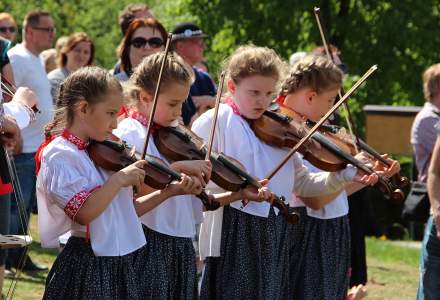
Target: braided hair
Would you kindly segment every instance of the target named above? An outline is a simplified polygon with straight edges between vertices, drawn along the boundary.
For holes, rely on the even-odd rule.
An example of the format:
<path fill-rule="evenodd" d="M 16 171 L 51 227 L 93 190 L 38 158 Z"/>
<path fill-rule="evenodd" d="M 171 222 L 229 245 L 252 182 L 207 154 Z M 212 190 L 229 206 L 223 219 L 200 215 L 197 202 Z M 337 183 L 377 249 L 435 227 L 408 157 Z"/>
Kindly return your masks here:
<path fill-rule="evenodd" d="M 288 76 L 284 81 L 281 87 L 281 94 L 286 95 L 307 87 L 312 89 L 318 93 L 324 92 L 334 88 L 338 88 L 342 86 L 343 73 L 334 63 L 325 57 L 322 56 L 308 55 L 294 64 L 291 68 Z"/>

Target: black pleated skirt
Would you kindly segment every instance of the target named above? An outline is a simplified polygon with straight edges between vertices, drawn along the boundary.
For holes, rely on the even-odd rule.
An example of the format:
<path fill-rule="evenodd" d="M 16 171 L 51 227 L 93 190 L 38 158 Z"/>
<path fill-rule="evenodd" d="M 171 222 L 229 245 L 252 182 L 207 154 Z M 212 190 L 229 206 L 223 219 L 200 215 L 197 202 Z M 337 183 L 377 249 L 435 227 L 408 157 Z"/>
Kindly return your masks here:
<path fill-rule="evenodd" d="M 145 283 L 149 273 L 149 266 L 147 265 L 146 246 L 124 256 L 95 256 L 90 244 L 85 239 L 76 237 L 70 237 L 65 247 L 55 261 L 53 266 L 48 275 L 43 299 L 145 299 L 147 295 L 147 291 Z"/>
<path fill-rule="evenodd" d="M 268 218 L 260 217 L 245 213 L 225 205 L 224 210 L 221 243 L 221 256 L 216 258 L 210 257 L 206 259 L 200 294 L 200 299 L 281 299 L 280 292 L 282 279 L 286 276 L 284 269 L 287 257 L 286 230 L 287 224 L 281 215 L 276 216 L 272 207 Z"/>
<path fill-rule="evenodd" d="M 283 299 L 299 299 L 346 300 L 349 280 L 350 252 L 350 232 L 348 216 L 344 216 L 331 219 L 320 219 L 307 216 L 305 208 L 300 209 L 301 219 L 300 224 L 288 228 L 289 254 L 289 261 L 288 280 L 284 280 L 283 289 Z"/>
<path fill-rule="evenodd" d="M 197 278 L 195 250 L 191 238 L 177 237 L 167 235 L 154 231 L 143 225 L 145 235 L 147 240 L 147 256 L 150 275 L 145 283 L 149 295 L 146 299 L 197 299 L 198 295 L 197 286 Z"/>

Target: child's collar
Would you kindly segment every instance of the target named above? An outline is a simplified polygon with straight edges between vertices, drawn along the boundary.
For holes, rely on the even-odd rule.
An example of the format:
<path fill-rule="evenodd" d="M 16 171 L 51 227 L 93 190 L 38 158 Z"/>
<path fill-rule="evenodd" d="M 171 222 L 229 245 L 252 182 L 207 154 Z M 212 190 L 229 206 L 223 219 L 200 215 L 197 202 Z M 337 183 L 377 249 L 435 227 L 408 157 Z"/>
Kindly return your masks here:
<path fill-rule="evenodd" d="M 64 129 L 61 135 L 62 137 L 68 141 L 73 144 L 80 150 L 85 150 L 87 147 L 89 143 L 88 141 L 85 141 L 80 138 L 72 133 L 67 129 Z"/>

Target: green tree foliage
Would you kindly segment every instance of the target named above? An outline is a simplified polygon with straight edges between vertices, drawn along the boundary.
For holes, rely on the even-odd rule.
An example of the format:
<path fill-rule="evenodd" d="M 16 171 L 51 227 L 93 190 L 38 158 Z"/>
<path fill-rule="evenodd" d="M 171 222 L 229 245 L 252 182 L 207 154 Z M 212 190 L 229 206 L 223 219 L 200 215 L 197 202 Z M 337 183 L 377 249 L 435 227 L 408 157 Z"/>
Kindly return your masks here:
<path fill-rule="evenodd" d="M 0 3 L 0 12 L 8 12 L 12 14 L 16 20 L 19 26 L 19 32 L 21 35 L 21 26 L 24 16 L 30 11 L 34 9 L 43 9 L 49 11 L 53 16 L 57 30 L 56 34 L 57 38 L 64 35 L 68 35 L 74 32 L 83 31 L 89 34 L 95 43 L 96 53 L 96 64 L 109 68 L 113 66 L 117 60 L 116 55 L 116 49 L 120 42 L 122 37 L 118 23 L 119 12 L 129 3 L 137 2 L 141 3 L 146 1 L 112 0 L 6 0 L 2 0 Z M 176 22 L 183 20 L 191 19 L 189 15 L 184 12 L 179 1 L 171 1 L 149 0 L 148 5 L 154 9 L 155 14 L 167 28 L 172 29 Z M 22 37 L 18 37 L 19 42 Z"/>
<path fill-rule="evenodd" d="M 321 43 L 313 12 L 314 5 L 320 7 L 329 40 L 341 49 L 343 59 L 348 66 L 350 75 L 346 82 L 347 87 L 373 64 L 379 64 L 379 71 L 351 99 L 350 106 L 354 112 L 359 125 L 363 122 L 362 106 L 366 104 L 421 105 L 423 101 L 421 83 L 421 74 L 425 68 L 437 61 L 438 57 L 436 46 L 440 44 L 440 36 L 435 33 L 439 19 L 440 4 L 435 0 L 418 1 L 404 0 L 370 1 L 348 0 L 323 0 L 317 1 L 279 0 L 148 0 L 148 5 L 152 7 L 159 20 L 170 30 L 178 21 L 195 21 L 209 34 L 207 54 L 207 58 L 213 74 L 216 74 L 221 63 L 239 44 L 250 43 L 272 47 L 284 58 L 297 51 L 309 51 Z M 115 50 L 121 39 L 118 23 L 118 14 L 127 3 L 139 1 L 119 0 L 4 0 L 0 2 L 0 11 L 11 12 L 20 24 L 25 14 L 32 9 L 41 8 L 48 10 L 53 14 L 57 29 L 57 37 L 77 31 L 85 31 L 94 39 L 97 48 L 96 59 L 97 64 L 110 68 L 116 61 Z"/>
<path fill-rule="evenodd" d="M 327 38 L 341 49 L 344 62 L 348 65 L 351 76 L 347 81 L 348 86 L 374 64 L 378 64 L 380 70 L 351 99 L 350 106 L 355 113 L 358 125 L 363 124 L 361 110 L 364 104 L 407 105 L 422 105 L 423 99 L 421 84 L 421 74 L 426 67 L 438 61 L 436 45 L 440 45 L 440 36 L 434 33 L 439 21 L 440 3 L 434 0 L 421 1 L 401 0 L 378 1 L 339 0 L 303 1 L 299 0 L 186 0 L 181 3 L 195 16 L 202 27 L 213 38 L 210 39 L 208 59 L 213 66 L 227 56 L 239 44 L 252 42 L 257 45 L 273 47 L 281 56 L 287 59 L 289 55 L 297 51 L 309 51 L 317 45 L 321 45 L 321 41 L 313 12 L 314 5 L 320 7 L 324 25 L 327 30 Z"/>

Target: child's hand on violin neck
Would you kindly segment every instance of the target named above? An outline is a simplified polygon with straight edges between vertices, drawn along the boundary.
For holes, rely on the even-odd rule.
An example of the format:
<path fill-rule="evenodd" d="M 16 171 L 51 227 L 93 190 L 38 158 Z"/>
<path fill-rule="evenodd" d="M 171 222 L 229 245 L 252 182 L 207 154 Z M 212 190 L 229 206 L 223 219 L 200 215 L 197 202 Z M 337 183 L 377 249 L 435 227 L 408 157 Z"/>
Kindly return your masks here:
<path fill-rule="evenodd" d="M 210 161 L 200 160 L 193 160 L 191 161 L 182 161 L 176 162 L 171 165 L 172 168 L 177 171 L 183 173 L 187 175 L 196 177 L 204 188 L 207 184 L 209 182 L 212 170 L 212 165 Z"/>
<path fill-rule="evenodd" d="M 379 163 L 372 168 L 379 174 L 389 177 L 390 177 L 400 172 L 400 165 L 398 161 L 390 159 L 387 154 L 381 156 L 385 158 L 390 165 L 388 166 L 384 165 L 383 163 Z"/>
<path fill-rule="evenodd" d="M 139 191 L 144 181 L 145 176 L 145 172 L 142 167 L 147 163 L 143 160 L 140 160 L 126 167 L 112 175 L 115 179 L 117 183 L 121 187 L 125 187 L 134 186 L 135 190 Z"/>
<path fill-rule="evenodd" d="M 195 176 L 189 176 L 183 173 L 181 174 L 182 178 L 180 182 L 172 182 L 169 186 L 168 188 L 171 189 L 173 195 L 198 195 L 202 192 L 203 188 L 202 184 L 199 179 Z"/>
<path fill-rule="evenodd" d="M 368 175 L 363 172 L 364 171 L 358 170 L 356 173 L 356 174 L 353 179 L 353 182 L 357 182 L 366 185 L 372 185 L 376 184 L 379 178 L 378 179 L 378 175 L 373 173 L 374 174 Z"/>
<path fill-rule="evenodd" d="M 242 199 L 246 202 L 251 201 L 261 202 L 265 201 L 269 201 L 269 203 L 273 196 L 273 195 L 271 191 L 270 191 L 268 187 L 264 186 L 258 189 L 254 186 L 248 185 L 248 186 L 241 190 L 242 195 Z M 264 185 L 267 184 L 268 180 L 264 179 L 259 182 Z"/>

